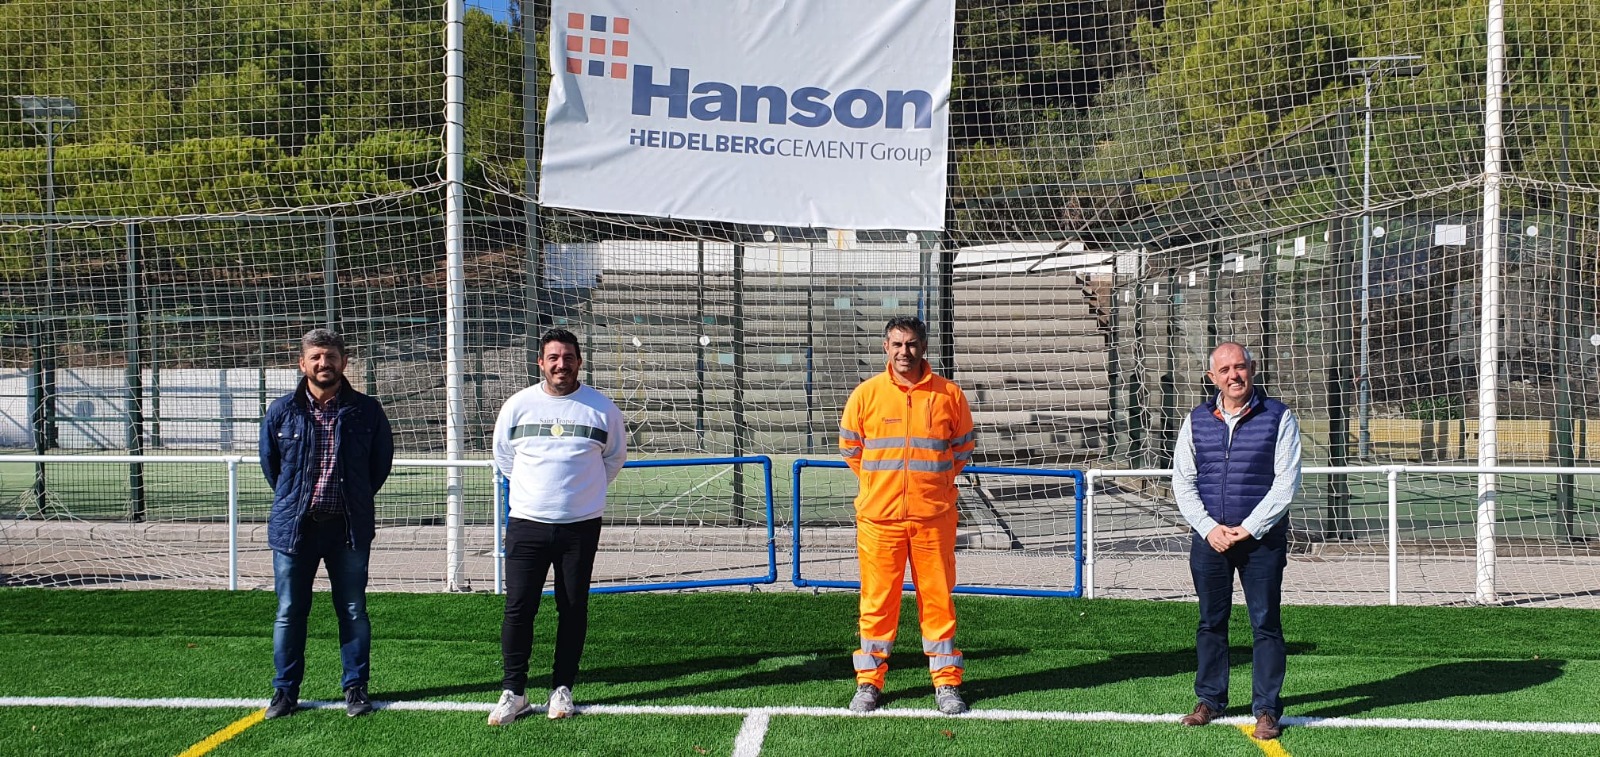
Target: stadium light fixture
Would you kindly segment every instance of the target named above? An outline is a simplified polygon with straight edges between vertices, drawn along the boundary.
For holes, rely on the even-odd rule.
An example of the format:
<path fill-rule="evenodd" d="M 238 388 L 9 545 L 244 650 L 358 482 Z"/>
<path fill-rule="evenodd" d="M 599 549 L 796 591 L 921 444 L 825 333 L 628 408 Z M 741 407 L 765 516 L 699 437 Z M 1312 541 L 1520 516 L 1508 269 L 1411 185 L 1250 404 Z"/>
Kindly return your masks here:
<path fill-rule="evenodd" d="M 13 99 L 21 111 L 23 121 L 37 128 L 37 124 L 43 123 L 48 125 L 54 123 L 75 121 L 78 115 L 76 103 L 69 97 L 38 96 L 28 95 L 26 96 L 14 96 Z"/>
<path fill-rule="evenodd" d="M 1360 334 L 1358 386 L 1358 459 L 1367 460 L 1370 450 L 1371 387 L 1370 374 L 1370 290 L 1371 248 L 1374 235 L 1371 213 L 1371 150 L 1374 129 L 1372 100 L 1374 91 L 1386 78 L 1408 78 L 1418 76 L 1424 69 L 1420 55 L 1399 55 L 1349 58 L 1350 74 L 1363 80 L 1364 104 L 1361 259 L 1360 274 Z"/>

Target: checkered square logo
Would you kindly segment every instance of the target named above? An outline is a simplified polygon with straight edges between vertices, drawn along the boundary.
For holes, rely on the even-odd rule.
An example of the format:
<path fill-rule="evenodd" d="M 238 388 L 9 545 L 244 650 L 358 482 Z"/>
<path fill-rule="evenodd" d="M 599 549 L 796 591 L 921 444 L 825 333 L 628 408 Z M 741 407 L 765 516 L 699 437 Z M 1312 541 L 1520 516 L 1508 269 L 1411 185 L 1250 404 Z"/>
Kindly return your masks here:
<path fill-rule="evenodd" d="M 630 18 L 571 12 L 567 14 L 565 33 L 565 67 L 566 73 L 616 79 L 627 79 L 628 73 Z"/>

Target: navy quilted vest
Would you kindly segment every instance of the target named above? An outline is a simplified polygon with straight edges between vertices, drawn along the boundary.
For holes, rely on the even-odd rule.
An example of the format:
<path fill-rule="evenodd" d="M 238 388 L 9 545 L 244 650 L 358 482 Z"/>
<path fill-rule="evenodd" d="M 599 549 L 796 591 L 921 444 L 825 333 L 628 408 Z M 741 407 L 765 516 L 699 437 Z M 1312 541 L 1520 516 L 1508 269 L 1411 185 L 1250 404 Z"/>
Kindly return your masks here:
<path fill-rule="evenodd" d="M 1198 492 L 1208 514 L 1219 523 L 1228 526 L 1239 526 L 1271 489 L 1275 476 L 1275 456 L 1280 423 L 1287 408 L 1283 403 L 1265 396 L 1258 387 L 1254 392 L 1248 411 L 1237 423 L 1230 444 L 1227 425 L 1218 414 L 1215 396 L 1207 400 L 1192 410 L 1190 421 L 1195 453 Z"/>

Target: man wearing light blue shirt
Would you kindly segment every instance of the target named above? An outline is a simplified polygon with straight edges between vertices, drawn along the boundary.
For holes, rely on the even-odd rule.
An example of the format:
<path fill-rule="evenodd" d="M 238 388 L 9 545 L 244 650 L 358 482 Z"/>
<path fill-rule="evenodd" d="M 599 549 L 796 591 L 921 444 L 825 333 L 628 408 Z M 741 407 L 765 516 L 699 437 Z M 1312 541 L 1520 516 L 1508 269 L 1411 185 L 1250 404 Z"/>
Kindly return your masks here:
<path fill-rule="evenodd" d="M 1188 414 L 1179 433 L 1173 459 L 1173 492 L 1181 513 L 1191 527 L 1190 566 L 1200 607 L 1196 640 L 1198 663 L 1195 691 L 1198 701 L 1193 711 L 1180 720 L 1185 725 L 1206 725 L 1226 710 L 1229 677 L 1228 626 L 1231 612 L 1234 574 L 1239 576 L 1254 633 L 1252 713 L 1256 718 L 1255 739 L 1270 740 L 1279 737 L 1282 712 L 1280 696 L 1286 665 L 1286 651 L 1280 619 L 1281 587 L 1287 552 L 1288 507 L 1301 482 L 1301 449 L 1298 424 L 1290 409 L 1254 388 L 1255 363 L 1243 345 L 1225 341 L 1211 352 L 1207 376 L 1219 391 Z"/>

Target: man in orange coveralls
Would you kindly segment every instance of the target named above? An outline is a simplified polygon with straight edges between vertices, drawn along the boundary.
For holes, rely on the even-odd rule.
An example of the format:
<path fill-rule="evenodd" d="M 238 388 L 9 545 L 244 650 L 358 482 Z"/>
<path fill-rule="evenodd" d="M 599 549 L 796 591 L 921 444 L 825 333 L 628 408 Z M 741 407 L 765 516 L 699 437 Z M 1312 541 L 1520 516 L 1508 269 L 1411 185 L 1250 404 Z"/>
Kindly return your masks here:
<path fill-rule="evenodd" d="M 899 624 L 904 570 L 909 556 L 921 627 L 923 652 L 928 656 L 938 710 L 951 716 L 968 710 L 958 690 L 963 676 L 963 654 L 954 645 L 956 622 L 952 592 L 956 580 L 954 552 L 958 517 L 956 480 L 975 449 L 972 414 L 961 388 L 932 372 L 924 356 L 928 345 L 925 325 L 915 317 L 895 317 L 887 323 L 883 345 L 889 361 L 885 372 L 866 380 L 855 389 L 844 407 L 840 431 L 840 452 L 860 480 L 855 502 L 860 580 L 860 647 L 853 656 L 857 687 L 849 709 L 869 713 L 880 705 L 891 650 Z"/>

